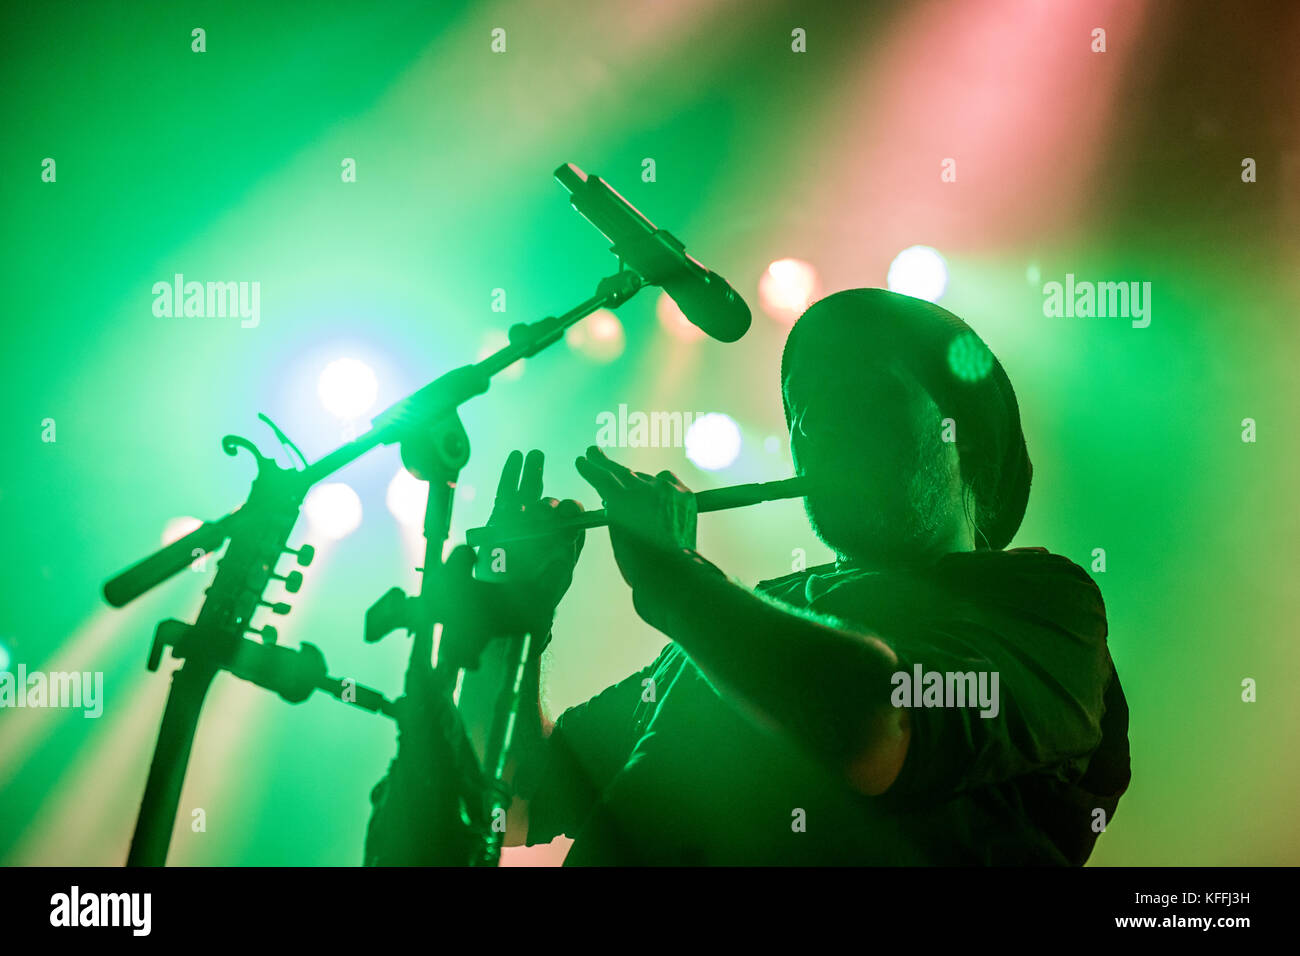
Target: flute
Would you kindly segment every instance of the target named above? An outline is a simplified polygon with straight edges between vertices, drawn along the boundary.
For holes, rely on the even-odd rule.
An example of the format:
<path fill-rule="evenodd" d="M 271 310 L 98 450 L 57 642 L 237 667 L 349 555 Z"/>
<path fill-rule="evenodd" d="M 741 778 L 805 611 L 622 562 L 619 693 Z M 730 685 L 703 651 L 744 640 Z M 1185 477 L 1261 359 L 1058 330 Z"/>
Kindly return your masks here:
<path fill-rule="evenodd" d="M 694 493 L 698 512 L 703 513 L 744 507 L 768 501 L 804 497 L 808 493 L 809 483 L 806 478 L 797 476 L 788 479 L 736 485 Z M 493 546 L 508 542 L 573 530 L 608 526 L 608 517 L 604 508 L 583 513 L 571 519 L 549 524 L 505 526 L 486 526 L 470 529 L 466 533 L 466 542 L 470 547 Z"/>

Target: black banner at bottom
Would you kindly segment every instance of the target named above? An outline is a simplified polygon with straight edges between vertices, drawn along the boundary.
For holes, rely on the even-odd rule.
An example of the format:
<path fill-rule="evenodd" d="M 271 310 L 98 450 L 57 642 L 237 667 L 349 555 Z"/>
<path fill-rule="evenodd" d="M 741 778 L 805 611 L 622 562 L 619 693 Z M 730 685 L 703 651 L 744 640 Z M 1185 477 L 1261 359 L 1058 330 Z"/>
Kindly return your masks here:
<path fill-rule="evenodd" d="M 261 946 L 312 943 L 386 946 L 401 938 L 456 930 L 475 932 L 492 945 L 514 932 L 530 945 L 541 935 L 571 939 L 622 932 L 650 946 L 667 916 L 690 918 L 703 935 L 734 941 L 785 927 L 810 944 L 846 933 L 867 945 L 903 933 L 919 941 L 1044 939 L 1042 932 L 1074 936 L 1158 936 L 1182 940 L 1194 934 L 1227 942 L 1236 934 L 1276 925 L 1295 878 L 1291 870 L 1206 868 L 971 869 L 576 869 L 422 870 L 297 868 L 149 869 L 10 868 L 0 871 L 4 887 L 3 930 L 6 941 L 76 935 L 79 943 L 127 943 L 147 939 Z"/>

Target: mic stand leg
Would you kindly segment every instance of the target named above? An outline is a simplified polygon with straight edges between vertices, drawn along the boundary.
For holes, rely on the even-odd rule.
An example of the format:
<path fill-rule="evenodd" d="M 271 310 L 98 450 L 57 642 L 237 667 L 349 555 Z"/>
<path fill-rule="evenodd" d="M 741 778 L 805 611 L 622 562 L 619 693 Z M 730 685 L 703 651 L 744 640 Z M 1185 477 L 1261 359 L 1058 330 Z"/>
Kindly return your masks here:
<path fill-rule="evenodd" d="M 468 438 L 457 415 L 450 415 L 402 439 L 403 462 L 418 476 L 427 476 L 429 487 L 424 525 L 425 553 L 407 682 L 407 695 L 427 693 L 438 695 L 441 703 L 430 712 L 455 713 L 452 696 L 464 663 L 439 649 L 439 665 L 429 670 L 433 649 L 434 622 L 446 619 L 447 608 L 437 607 L 437 595 L 448 593 L 435 585 L 431 576 L 439 573 L 450 524 L 453 495 L 460 468 L 468 461 Z M 453 777 L 439 782 L 439 801 L 447 799 L 458 789 L 464 801 L 470 827 L 480 833 L 473 855 L 461 862 L 477 866 L 498 866 L 505 835 L 505 820 L 512 796 L 504 782 L 532 638 L 528 633 L 510 637 L 505 671 L 485 749 L 481 766 L 457 719 L 448 748 L 442 750 L 454 766 L 443 769 Z M 445 835 L 433 852 L 457 862 L 464 829 Z M 438 820 L 450 820 L 454 816 L 441 807 L 429 809 Z"/>
<path fill-rule="evenodd" d="M 454 492 L 460 470 L 469 458 L 468 437 L 454 412 L 431 422 L 412 422 L 401 441 L 403 463 L 418 477 L 429 482 L 423 531 L 425 546 L 420 592 L 415 599 L 416 611 L 411 622 L 412 646 L 406 678 L 406 694 L 416 711 L 437 724 L 420 731 L 431 735 L 429 757 L 433 762 L 429 776 L 433 806 L 425 807 L 424 834 L 431 845 L 421 858 L 437 865 L 466 866 L 479 856 L 478 830 L 483 810 L 482 773 L 453 701 L 463 666 L 440 646 L 437 666 L 432 666 L 435 629 L 448 610 L 437 605 L 444 590 L 437 579 L 442 570 L 444 548 L 449 535 Z"/>
<path fill-rule="evenodd" d="M 201 658 L 188 658 L 172 675 L 172 681 L 128 855 L 127 866 L 161 866 L 165 864 L 180 797 L 199 717 L 207 692 L 218 669 L 211 661 Z"/>

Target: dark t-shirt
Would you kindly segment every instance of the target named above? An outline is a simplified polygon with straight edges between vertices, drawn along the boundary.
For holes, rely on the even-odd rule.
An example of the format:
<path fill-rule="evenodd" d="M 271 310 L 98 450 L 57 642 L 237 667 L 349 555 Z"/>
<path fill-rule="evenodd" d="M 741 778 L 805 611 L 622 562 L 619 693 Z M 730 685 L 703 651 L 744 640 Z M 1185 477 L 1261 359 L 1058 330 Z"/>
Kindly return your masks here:
<path fill-rule="evenodd" d="M 1100 591 L 1082 568 L 1039 547 L 1005 551 L 950 554 L 922 572 L 870 572 L 827 565 L 761 583 L 757 590 L 780 602 L 832 616 L 844 626 L 876 634 L 898 654 L 900 672 L 998 673 L 999 707 L 996 716 L 981 717 L 979 706 L 912 707 L 910 747 L 902 771 L 890 790 L 877 798 L 858 794 L 778 733 L 761 728 L 723 699 L 679 647 L 670 643 L 651 665 L 561 715 L 550 739 L 548 762 L 530 789 L 528 844 L 545 843 L 562 833 L 575 838 L 565 865 L 780 865 L 1083 864 L 1130 781 L 1126 702 L 1106 646 L 1107 625 Z"/>

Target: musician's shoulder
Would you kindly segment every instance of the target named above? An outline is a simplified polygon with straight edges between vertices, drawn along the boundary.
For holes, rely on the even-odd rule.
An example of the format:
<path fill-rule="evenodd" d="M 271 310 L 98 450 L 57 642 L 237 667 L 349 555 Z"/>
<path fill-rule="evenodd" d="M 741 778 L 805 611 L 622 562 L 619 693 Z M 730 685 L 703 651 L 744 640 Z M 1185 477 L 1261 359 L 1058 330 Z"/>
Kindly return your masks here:
<path fill-rule="evenodd" d="M 757 592 L 778 596 L 782 592 L 797 588 L 802 588 L 810 575 L 827 573 L 835 569 L 835 562 L 828 563 L 797 571 L 778 577 L 759 581 L 754 588 Z"/>
<path fill-rule="evenodd" d="M 1085 569 L 1065 555 L 1041 546 L 1023 546 L 1004 550 L 971 552 L 965 553 L 970 559 L 1012 571 L 1029 574 L 1053 573 L 1092 582 L 1092 578 Z"/>

